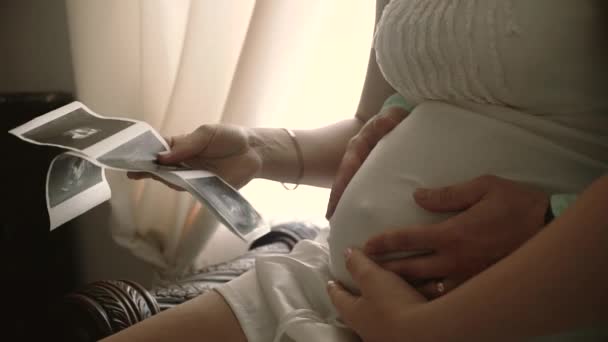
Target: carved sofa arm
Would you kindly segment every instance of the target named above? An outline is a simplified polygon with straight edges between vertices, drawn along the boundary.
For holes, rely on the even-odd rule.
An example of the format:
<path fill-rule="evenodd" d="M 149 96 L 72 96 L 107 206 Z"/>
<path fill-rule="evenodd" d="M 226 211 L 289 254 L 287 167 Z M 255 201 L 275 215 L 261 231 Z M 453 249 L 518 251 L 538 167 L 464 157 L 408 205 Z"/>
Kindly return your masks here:
<path fill-rule="evenodd" d="M 152 316 L 161 311 L 156 299 L 145 289 L 140 285 L 132 281 L 116 280 L 94 282 L 78 291 L 66 295 L 57 306 L 54 319 L 63 341 L 86 342 L 102 339 Z"/>

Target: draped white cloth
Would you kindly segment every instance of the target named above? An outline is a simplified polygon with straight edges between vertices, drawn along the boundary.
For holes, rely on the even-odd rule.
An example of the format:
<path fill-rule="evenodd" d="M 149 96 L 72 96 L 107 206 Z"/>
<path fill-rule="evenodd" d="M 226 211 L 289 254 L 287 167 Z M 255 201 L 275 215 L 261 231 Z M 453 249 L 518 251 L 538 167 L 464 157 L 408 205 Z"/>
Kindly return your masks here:
<path fill-rule="evenodd" d="M 127 117 L 146 121 L 166 136 L 187 133 L 204 123 L 224 122 L 252 126 L 305 128 L 318 126 L 352 116 L 357 104 L 365 73 L 373 29 L 374 1 L 364 0 L 308 1 L 286 0 L 107 0 L 66 0 L 75 77 L 78 99 L 100 114 Z M 109 211 L 93 211 L 76 220 L 79 225 L 94 226 L 86 229 L 110 229 L 114 240 L 167 275 L 179 275 L 195 267 L 197 258 L 220 224 L 187 193 L 179 193 L 152 181 L 129 181 L 120 173 L 109 173 L 113 193 Z M 245 196 L 268 218 L 308 213 L 322 218 L 327 190 L 303 189 L 287 194 L 272 182 L 255 181 L 243 189 Z M 239 248 L 238 242 L 228 239 L 224 250 Z M 309 199 L 297 203 L 296 196 Z"/>

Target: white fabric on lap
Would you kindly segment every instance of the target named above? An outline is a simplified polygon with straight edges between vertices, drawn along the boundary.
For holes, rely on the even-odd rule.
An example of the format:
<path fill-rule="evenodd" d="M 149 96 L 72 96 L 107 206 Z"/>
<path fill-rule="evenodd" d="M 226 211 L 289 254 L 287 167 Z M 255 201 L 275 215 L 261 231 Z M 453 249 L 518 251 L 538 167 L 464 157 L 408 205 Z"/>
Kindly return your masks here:
<path fill-rule="evenodd" d="M 272 341 L 277 324 L 277 320 L 267 306 L 259 288 L 255 268 L 233 280 L 215 289 L 226 301 L 235 315 L 248 341 Z"/>
<path fill-rule="evenodd" d="M 285 341 L 331 341 L 342 342 L 359 341 L 358 337 L 350 330 L 337 321 L 335 311 L 326 291 L 326 284 L 330 278 L 328 266 L 329 256 L 327 246 L 314 241 L 304 240 L 297 244 L 289 255 L 279 255 L 259 257 L 256 261 L 256 269 L 220 287 L 218 291 L 227 301 L 236 315 L 249 341 Z"/>

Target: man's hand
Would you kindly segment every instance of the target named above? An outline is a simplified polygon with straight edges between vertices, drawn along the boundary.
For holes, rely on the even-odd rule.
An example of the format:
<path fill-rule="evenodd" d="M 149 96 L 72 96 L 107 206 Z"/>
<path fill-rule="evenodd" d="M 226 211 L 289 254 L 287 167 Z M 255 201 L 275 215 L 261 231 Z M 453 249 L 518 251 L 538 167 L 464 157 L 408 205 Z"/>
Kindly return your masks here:
<path fill-rule="evenodd" d="M 415 226 L 380 234 L 368 240 L 364 247 L 365 253 L 371 256 L 381 255 L 392 252 L 414 250 L 433 250 L 432 254 L 384 262 L 381 266 L 400 275 L 405 279 L 416 284 L 422 284 L 419 290 L 429 299 L 437 297 L 459 285 L 471 277 L 479 273 L 516 249 L 543 227 L 545 214 L 549 204 L 549 194 L 516 182 L 492 176 L 483 176 L 466 183 L 438 189 L 420 189 L 414 193 L 414 200 L 424 209 L 435 212 L 464 211 L 454 217 L 436 224 Z"/>
<path fill-rule="evenodd" d="M 360 296 L 351 294 L 340 285 L 334 282 L 328 283 L 328 293 L 340 316 L 344 323 L 353 329 L 366 342 L 380 341 L 384 342 L 412 340 L 418 340 L 411 333 L 408 328 L 407 316 L 411 314 L 416 308 L 426 301 L 418 292 L 397 275 L 381 268 L 358 250 L 353 250 L 346 255 L 346 265 L 352 276 L 354 281 L 362 291 Z"/>
<path fill-rule="evenodd" d="M 390 107 L 383 112 L 373 117 L 365 123 L 361 129 L 349 142 L 342 160 L 337 172 L 331 191 L 326 214 L 327 220 L 332 216 L 339 201 L 347 185 L 368 156 L 377 143 L 406 117 L 408 113 L 403 109 L 399 107 Z"/>

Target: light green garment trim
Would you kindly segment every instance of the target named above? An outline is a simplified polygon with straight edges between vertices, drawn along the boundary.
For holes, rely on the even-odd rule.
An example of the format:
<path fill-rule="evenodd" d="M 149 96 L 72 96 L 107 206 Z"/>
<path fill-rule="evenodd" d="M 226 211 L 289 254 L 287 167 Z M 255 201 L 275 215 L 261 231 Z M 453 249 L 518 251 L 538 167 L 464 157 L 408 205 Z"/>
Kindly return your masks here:
<path fill-rule="evenodd" d="M 551 207 L 554 217 L 560 216 L 570 205 L 576 201 L 578 195 L 572 194 L 553 194 L 550 199 Z"/>
<path fill-rule="evenodd" d="M 406 100 L 399 93 L 395 93 L 386 99 L 381 109 L 381 113 L 384 109 L 386 109 L 390 107 L 399 107 L 404 109 L 409 112 L 411 112 L 414 107 L 414 106 L 408 104 Z"/>

